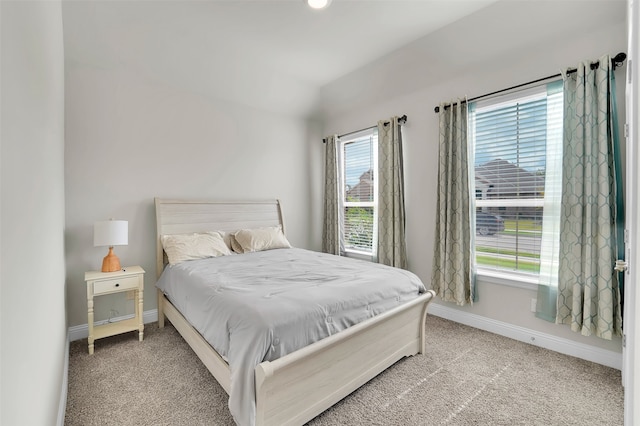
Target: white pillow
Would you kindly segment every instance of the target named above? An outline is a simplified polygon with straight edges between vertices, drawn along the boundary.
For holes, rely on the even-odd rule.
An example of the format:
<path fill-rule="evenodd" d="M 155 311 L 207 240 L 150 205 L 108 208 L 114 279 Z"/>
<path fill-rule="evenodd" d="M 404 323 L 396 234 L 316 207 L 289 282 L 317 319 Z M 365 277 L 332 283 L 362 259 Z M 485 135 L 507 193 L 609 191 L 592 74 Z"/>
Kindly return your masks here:
<path fill-rule="evenodd" d="M 170 265 L 174 265 L 185 261 L 205 258 L 222 256 L 232 254 L 225 243 L 222 235 L 216 232 L 208 232 L 206 233 L 178 234 L 170 235 L 162 235 L 161 238 L 162 245 L 166 253 Z"/>
<path fill-rule="evenodd" d="M 245 252 L 244 251 L 242 247 L 238 242 L 235 236 L 235 233 L 230 233 L 229 236 L 229 244 L 231 248 L 231 250 L 235 253 L 242 254 Z"/>
<path fill-rule="evenodd" d="M 281 225 L 275 227 L 271 227 L 248 229 L 244 229 L 237 231 L 234 235 L 237 242 L 242 248 L 244 253 L 254 252 L 273 249 L 284 248 L 288 248 L 292 247 L 284 235 Z"/>
<path fill-rule="evenodd" d="M 222 231 L 218 230 L 220 231 L 214 231 L 217 233 L 221 235 L 223 239 L 225 244 L 229 250 L 231 254 L 235 254 L 234 251 L 232 242 L 234 239 L 233 233 Z"/>

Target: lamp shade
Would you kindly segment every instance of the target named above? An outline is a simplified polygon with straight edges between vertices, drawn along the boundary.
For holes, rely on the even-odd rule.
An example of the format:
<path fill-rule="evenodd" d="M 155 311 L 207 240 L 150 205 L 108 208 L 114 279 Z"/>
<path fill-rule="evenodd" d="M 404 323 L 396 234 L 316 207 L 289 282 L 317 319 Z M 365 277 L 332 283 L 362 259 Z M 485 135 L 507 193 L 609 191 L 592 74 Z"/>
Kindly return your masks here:
<path fill-rule="evenodd" d="M 118 245 L 128 245 L 128 222 L 121 220 L 110 220 L 108 221 L 99 221 L 94 223 L 94 246 L 108 246 L 110 247 Z"/>

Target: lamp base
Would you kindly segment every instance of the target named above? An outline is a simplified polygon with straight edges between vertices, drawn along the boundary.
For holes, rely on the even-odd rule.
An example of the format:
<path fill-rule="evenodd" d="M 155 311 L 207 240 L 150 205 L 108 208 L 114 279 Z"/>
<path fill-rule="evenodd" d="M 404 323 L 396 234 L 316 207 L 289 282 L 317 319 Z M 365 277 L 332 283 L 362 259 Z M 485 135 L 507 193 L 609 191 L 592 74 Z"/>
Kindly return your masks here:
<path fill-rule="evenodd" d="M 110 247 L 107 255 L 103 259 L 102 268 L 102 272 L 113 272 L 120 271 L 121 267 L 119 259 L 113 252 L 113 247 Z"/>

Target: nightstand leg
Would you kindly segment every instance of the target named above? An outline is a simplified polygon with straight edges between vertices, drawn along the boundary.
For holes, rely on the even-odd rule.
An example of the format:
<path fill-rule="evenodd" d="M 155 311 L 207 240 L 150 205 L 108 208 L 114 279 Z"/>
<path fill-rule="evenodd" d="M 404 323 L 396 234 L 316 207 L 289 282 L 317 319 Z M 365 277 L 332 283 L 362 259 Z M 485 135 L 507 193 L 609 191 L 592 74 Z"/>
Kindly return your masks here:
<path fill-rule="evenodd" d="M 144 291 L 140 290 L 137 292 L 138 296 L 137 305 L 139 324 L 139 341 L 142 342 L 143 340 L 144 333 L 143 312 L 143 292 Z"/>
<path fill-rule="evenodd" d="M 88 302 L 88 351 L 91 356 L 94 352 L 94 316 L 93 299 L 89 297 Z"/>

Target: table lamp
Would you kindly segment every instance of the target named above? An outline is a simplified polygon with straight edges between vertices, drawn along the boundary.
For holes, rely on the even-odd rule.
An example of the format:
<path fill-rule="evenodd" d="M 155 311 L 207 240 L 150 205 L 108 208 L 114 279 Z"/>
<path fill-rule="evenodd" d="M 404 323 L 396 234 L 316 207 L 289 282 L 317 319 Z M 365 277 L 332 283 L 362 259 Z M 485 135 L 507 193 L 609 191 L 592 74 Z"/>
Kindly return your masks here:
<path fill-rule="evenodd" d="M 104 257 L 102 265 L 102 272 L 115 272 L 121 269 L 119 258 L 113 253 L 113 246 L 120 245 L 128 245 L 128 222 L 121 220 L 95 221 L 94 228 L 94 246 L 109 246 L 109 253 Z"/>

